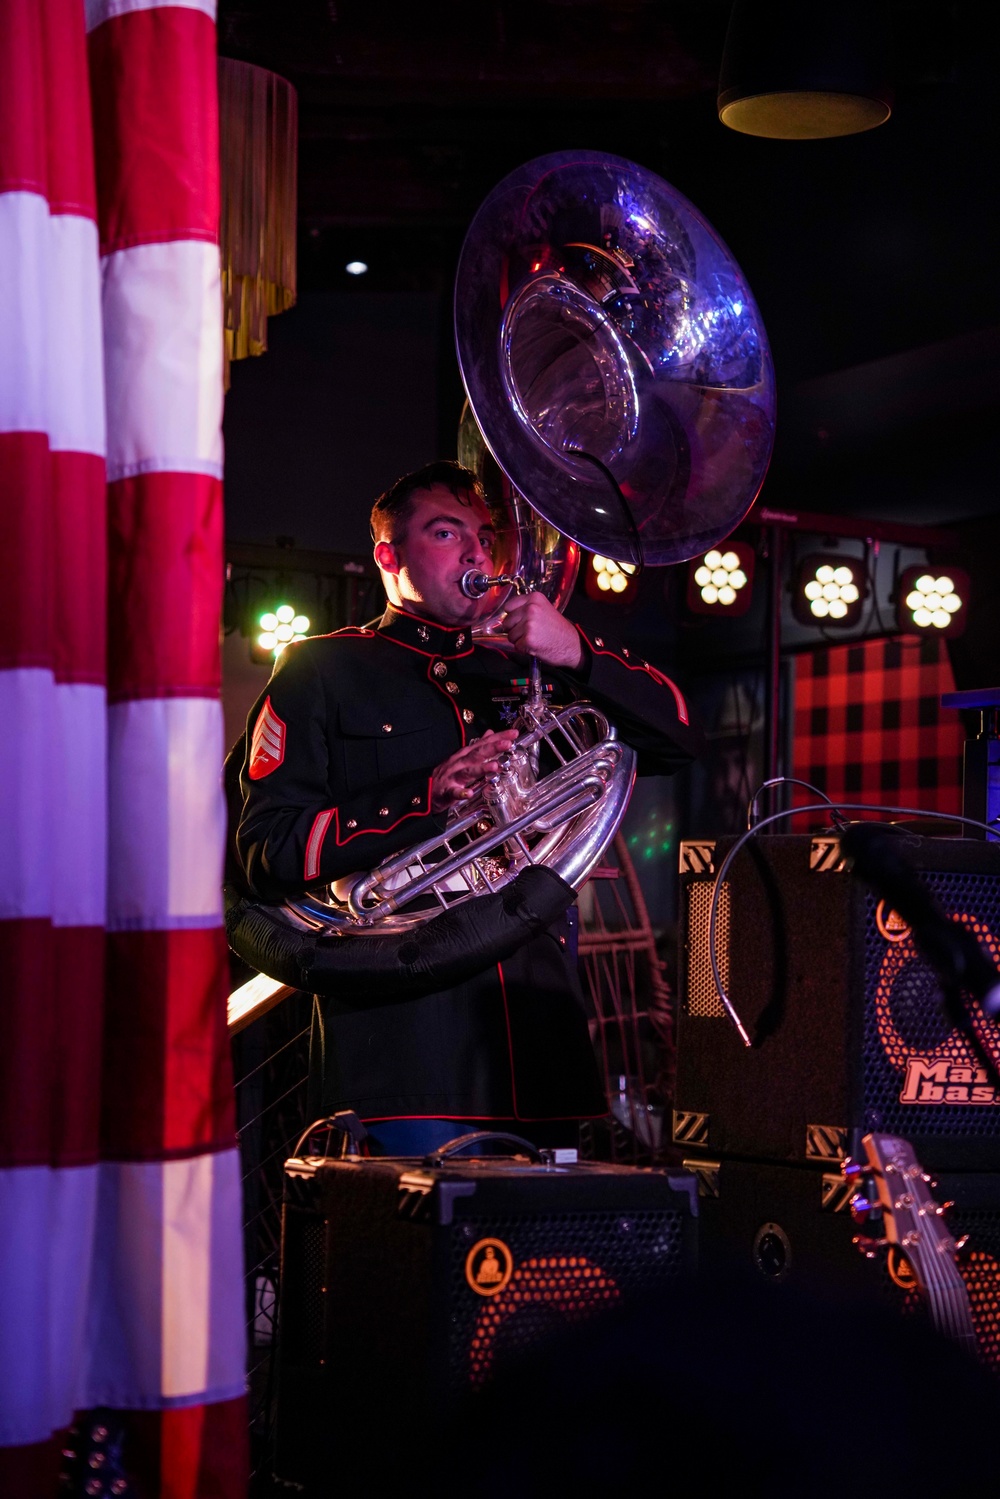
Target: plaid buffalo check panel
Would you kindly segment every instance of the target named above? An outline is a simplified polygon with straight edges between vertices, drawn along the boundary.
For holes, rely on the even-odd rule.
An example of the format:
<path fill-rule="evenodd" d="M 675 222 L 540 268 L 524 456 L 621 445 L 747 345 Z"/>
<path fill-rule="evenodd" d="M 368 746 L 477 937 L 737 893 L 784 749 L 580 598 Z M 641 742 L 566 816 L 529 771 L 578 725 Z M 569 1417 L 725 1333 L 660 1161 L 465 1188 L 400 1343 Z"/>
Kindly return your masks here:
<path fill-rule="evenodd" d="M 940 707 L 941 693 L 954 690 L 954 679 L 943 640 L 905 637 L 824 648 L 796 658 L 793 761 L 794 775 L 808 781 L 836 801 L 907 806 L 929 811 L 961 813 L 963 731 L 958 713 Z M 795 805 L 804 805 L 811 798 L 800 788 L 795 788 Z"/>

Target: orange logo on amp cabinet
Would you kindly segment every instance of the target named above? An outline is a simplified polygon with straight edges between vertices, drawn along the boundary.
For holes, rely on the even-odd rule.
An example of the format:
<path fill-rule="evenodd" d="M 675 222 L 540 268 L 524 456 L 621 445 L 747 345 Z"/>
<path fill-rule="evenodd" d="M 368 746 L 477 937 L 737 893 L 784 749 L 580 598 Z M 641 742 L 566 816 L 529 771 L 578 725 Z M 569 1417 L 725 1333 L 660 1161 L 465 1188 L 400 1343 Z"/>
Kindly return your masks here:
<path fill-rule="evenodd" d="M 981 1066 L 910 1055 L 907 1060 L 903 1087 L 899 1102 L 921 1104 L 968 1105 L 990 1105 L 996 1103 L 995 1088 L 990 1083 L 986 1072 Z"/>
<path fill-rule="evenodd" d="M 513 1269 L 513 1260 L 510 1250 L 503 1241 L 493 1238 L 480 1239 L 469 1251 L 465 1263 L 465 1275 L 470 1288 L 481 1296 L 493 1296 L 503 1290 L 510 1280 Z"/>
<path fill-rule="evenodd" d="M 882 901 L 876 912 L 877 927 L 887 944 L 876 981 L 874 1005 L 878 1033 L 886 1058 L 902 1079 L 899 1102 L 912 1105 L 990 1106 L 1000 1101 L 967 1041 L 955 1028 L 935 1049 L 919 1052 L 904 1039 L 895 1022 L 892 1009 L 893 991 L 908 967 L 920 959 L 909 927 Z M 971 913 L 958 913 L 952 918 L 966 927 L 983 946 L 995 965 L 1000 965 L 1000 944 L 983 921 Z M 1000 1063 L 997 1028 L 975 1008 L 969 1014 L 979 1039 L 990 1056 Z"/>
<path fill-rule="evenodd" d="M 879 932 L 885 940 L 895 943 L 905 940 L 911 934 L 911 928 L 895 910 L 888 906 L 883 899 L 878 905 L 876 911 L 876 922 Z"/>

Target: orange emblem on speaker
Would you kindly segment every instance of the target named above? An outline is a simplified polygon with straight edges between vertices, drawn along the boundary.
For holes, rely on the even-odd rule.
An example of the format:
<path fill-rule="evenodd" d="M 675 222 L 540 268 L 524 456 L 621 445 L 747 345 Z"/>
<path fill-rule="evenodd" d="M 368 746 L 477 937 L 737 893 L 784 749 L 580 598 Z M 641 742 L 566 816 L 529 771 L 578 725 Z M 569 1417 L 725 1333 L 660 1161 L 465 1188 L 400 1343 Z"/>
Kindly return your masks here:
<path fill-rule="evenodd" d="M 513 1269 L 513 1260 L 510 1250 L 503 1241 L 493 1238 L 480 1239 L 469 1251 L 465 1263 L 466 1278 L 471 1289 L 481 1296 L 492 1296 L 504 1289 L 510 1280 Z"/>
<path fill-rule="evenodd" d="M 893 910 L 884 900 L 879 902 L 876 912 L 876 923 L 879 931 L 883 938 L 890 942 L 900 942 L 910 935 L 911 928 L 895 910 Z"/>
<path fill-rule="evenodd" d="M 887 1260 L 887 1268 L 892 1281 L 902 1290 L 906 1292 L 914 1292 L 919 1290 L 919 1283 L 916 1275 L 909 1261 L 896 1244 L 889 1245 Z"/>

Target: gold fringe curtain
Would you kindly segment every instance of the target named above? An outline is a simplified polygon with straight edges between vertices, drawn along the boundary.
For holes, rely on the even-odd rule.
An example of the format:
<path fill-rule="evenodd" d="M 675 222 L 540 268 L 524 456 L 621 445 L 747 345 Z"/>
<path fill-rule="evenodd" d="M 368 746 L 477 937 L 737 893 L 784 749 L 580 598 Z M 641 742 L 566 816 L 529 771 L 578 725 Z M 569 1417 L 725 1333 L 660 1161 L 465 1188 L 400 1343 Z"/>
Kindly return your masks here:
<path fill-rule="evenodd" d="M 219 58 L 219 88 L 221 180 L 221 253 L 227 389 L 230 361 L 267 351 L 267 317 L 286 310 L 296 302 L 297 94 L 291 84 L 274 73 L 240 60 Z"/>

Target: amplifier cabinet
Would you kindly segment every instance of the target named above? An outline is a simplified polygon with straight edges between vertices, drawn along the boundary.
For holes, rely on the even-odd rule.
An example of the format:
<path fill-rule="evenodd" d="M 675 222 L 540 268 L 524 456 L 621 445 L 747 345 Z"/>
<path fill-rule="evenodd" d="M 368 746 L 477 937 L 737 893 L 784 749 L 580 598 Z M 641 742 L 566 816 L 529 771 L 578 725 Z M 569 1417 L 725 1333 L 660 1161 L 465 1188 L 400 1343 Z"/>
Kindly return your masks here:
<path fill-rule="evenodd" d="M 556 1331 L 695 1271 L 698 1196 L 694 1176 L 683 1170 L 641 1169 L 600 1163 L 542 1166 L 483 1156 L 433 1167 L 408 1159 L 352 1160 L 292 1159 L 285 1169 L 277 1358 L 276 1475 L 313 1491 L 358 1469 L 349 1413 L 362 1405 L 414 1430 L 422 1419 L 440 1418 L 460 1396 L 485 1386 L 494 1372 Z M 371 1477 L 370 1454 L 363 1469 Z"/>
<path fill-rule="evenodd" d="M 716 953 L 727 991 L 754 1044 L 746 1049 L 722 1008 L 709 961 L 709 910 L 715 872 L 735 839 L 682 844 L 680 995 L 673 1139 L 687 1151 L 806 1164 L 837 1161 L 870 1129 L 909 1138 L 926 1168 L 1000 1170 L 1000 1099 L 963 1036 L 945 1019 L 939 980 L 918 952 L 909 928 L 844 868 L 836 838 L 760 835 L 737 854 L 719 894 Z M 972 840 L 912 838 L 907 845 L 912 861 L 944 910 L 970 928 L 996 964 L 1000 959 L 1000 845 Z M 991 1055 L 1000 1060 L 1000 1030 L 979 1016 L 976 1030 Z"/>
<path fill-rule="evenodd" d="M 826 1294 L 847 1305 L 857 1298 L 879 1301 L 906 1315 L 924 1313 L 924 1304 L 911 1271 L 895 1249 L 878 1248 L 870 1259 L 853 1242 L 860 1235 L 875 1241 L 882 1236 L 881 1219 L 877 1214 L 864 1228 L 854 1224 L 849 1202 L 858 1185 L 848 1186 L 839 1172 L 824 1172 L 772 1163 L 725 1160 L 697 1162 L 701 1193 L 700 1258 L 706 1284 L 754 1281 L 817 1298 Z M 958 1267 L 968 1291 L 971 1316 L 983 1362 L 1000 1376 L 1000 1173 L 939 1173 L 933 1194 L 939 1202 L 952 1204 L 947 1213 L 948 1228 L 955 1238 L 969 1237 Z"/>

